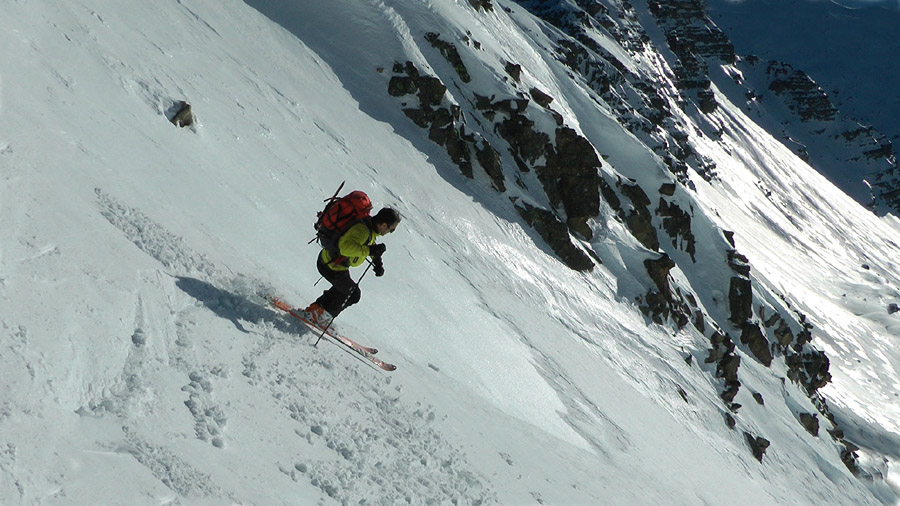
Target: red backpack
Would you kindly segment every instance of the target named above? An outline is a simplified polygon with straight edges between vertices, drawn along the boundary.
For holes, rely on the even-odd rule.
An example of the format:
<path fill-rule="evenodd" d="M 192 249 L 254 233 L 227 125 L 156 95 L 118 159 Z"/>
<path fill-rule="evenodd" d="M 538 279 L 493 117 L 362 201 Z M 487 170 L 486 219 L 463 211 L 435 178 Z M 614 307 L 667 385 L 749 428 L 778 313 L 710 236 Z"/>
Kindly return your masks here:
<path fill-rule="evenodd" d="M 323 210 L 317 213 L 317 220 L 314 225 L 316 232 L 316 240 L 335 257 L 339 254 L 337 243 L 341 236 L 353 225 L 369 217 L 372 207 L 370 199 L 364 192 L 357 190 L 339 198 L 337 196 L 344 184 L 343 182 L 333 196 L 326 200 L 327 204 Z"/>

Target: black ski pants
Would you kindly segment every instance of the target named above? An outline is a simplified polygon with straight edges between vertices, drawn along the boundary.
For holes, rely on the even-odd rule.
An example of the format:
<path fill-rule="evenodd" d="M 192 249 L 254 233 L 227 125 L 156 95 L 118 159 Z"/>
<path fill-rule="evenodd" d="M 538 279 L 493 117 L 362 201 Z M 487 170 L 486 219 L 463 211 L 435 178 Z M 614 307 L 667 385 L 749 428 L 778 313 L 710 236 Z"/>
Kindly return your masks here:
<path fill-rule="evenodd" d="M 315 302 L 322 307 L 330 314 L 335 317 L 344 309 L 360 301 L 361 292 L 357 284 L 352 279 L 349 270 L 335 271 L 329 268 L 319 255 L 317 262 L 317 270 L 332 286 L 324 292 Z"/>

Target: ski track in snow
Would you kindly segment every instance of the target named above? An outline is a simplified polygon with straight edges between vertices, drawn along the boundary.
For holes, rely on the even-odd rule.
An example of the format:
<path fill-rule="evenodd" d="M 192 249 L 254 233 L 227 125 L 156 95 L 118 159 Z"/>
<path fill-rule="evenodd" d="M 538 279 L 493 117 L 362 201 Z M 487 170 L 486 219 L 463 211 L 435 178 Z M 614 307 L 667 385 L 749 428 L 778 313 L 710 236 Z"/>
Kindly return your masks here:
<path fill-rule="evenodd" d="M 103 216 L 143 252 L 162 263 L 169 275 L 149 274 L 149 283 L 164 291 L 170 282 L 196 302 L 184 308 L 169 307 L 172 317 L 166 360 L 184 376 L 185 407 L 193 417 L 195 437 L 218 448 L 228 447 L 228 405 L 217 400 L 217 391 L 226 383 L 241 381 L 264 393 L 295 421 L 295 440 L 283 442 L 298 449 L 296 460 L 277 462 L 278 469 L 292 480 L 307 482 L 342 504 L 379 504 L 387 506 L 402 503 L 441 504 L 449 497 L 465 498 L 468 505 L 495 503 L 497 498 L 483 478 L 472 472 L 465 453 L 447 441 L 433 425 L 437 415 L 433 406 L 405 402 L 390 376 L 385 376 L 356 361 L 337 347 L 324 344 L 316 349 L 311 344 L 312 334 L 305 326 L 265 307 L 263 296 L 274 289 L 259 281 L 240 275 L 229 277 L 202 255 L 191 250 L 182 239 L 164 229 L 140 211 L 97 189 L 97 203 Z M 147 329 L 144 299 L 137 297 L 135 328 L 122 376 L 108 391 L 109 396 L 90 402 L 86 412 L 99 417 L 108 412 L 126 420 L 138 418 L 149 411 L 152 395 L 146 391 L 151 387 L 142 379 L 149 368 L 148 334 L 155 334 L 161 329 Z M 176 493 L 186 497 L 228 497 L 227 487 L 220 487 L 165 448 L 143 438 L 138 428 L 123 426 L 129 453 Z M 202 322 L 196 312 L 199 306 L 227 320 L 253 344 L 244 352 L 239 369 L 224 364 L 206 363 L 198 355 L 195 331 Z M 328 458 L 312 460 L 302 458 L 306 447 L 325 448 Z M 331 398 L 349 404 L 348 416 L 337 418 Z M 379 490 L 378 498 L 370 496 L 373 489 Z M 155 300 L 153 304 L 166 304 L 166 300 Z"/>

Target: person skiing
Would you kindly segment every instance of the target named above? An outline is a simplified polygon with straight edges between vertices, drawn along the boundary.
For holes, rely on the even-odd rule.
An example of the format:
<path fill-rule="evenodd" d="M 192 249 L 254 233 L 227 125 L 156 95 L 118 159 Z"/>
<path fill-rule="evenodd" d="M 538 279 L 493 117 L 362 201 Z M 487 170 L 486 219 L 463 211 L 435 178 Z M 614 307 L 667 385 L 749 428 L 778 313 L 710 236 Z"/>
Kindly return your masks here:
<path fill-rule="evenodd" d="M 319 327 L 326 328 L 336 316 L 348 307 L 360 301 L 361 293 L 358 285 L 351 277 L 349 269 L 362 264 L 371 256 L 373 271 L 378 278 L 384 275 L 382 256 L 386 250 L 386 245 L 375 242 L 377 239 L 395 231 L 401 220 L 400 214 L 392 208 L 384 207 L 374 216 L 364 218 L 350 227 L 338 238 L 335 248 L 323 247 L 317 258 L 317 270 L 332 286 L 324 291 L 320 297 L 303 311 L 303 317 Z"/>

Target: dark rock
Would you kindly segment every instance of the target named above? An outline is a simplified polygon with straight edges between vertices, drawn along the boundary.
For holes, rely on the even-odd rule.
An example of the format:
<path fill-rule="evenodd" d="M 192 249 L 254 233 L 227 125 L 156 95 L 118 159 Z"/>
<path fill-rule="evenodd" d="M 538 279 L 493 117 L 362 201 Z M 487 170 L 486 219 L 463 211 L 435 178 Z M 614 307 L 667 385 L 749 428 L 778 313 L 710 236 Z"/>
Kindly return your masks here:
<path fill-rule="evenodd" d="M 656 286 L 659 292 L 669 301 L 672 296 L 671 288 L 668 281 L 668 273 L 676 264 L 667 254 L 663 253 L 658 259 L 648 259 L 643 262 L 646 269 L 651 279 Z"/>
<path fill-rule="evenodd" d="M 572 244 L 568 231 L 568 227 L 549 211 L 533 207 L 526 203 L 515 205 L 520 214 L 541 236 L 566 265 L 574 270 L 583 271 L 591 271 L 594 267 L 594 263 L 583 251 Z"/>
<path fill-rule="evenodd" d="M 730 244 L 732 248 L 735 248 L 734 236 L 734 232 L 732 231 L 723 231 L 723 235 L 728 243 Z"/>
<path fill-rule="evenodd" d="M 501 192 L 505 192 L 505 187 L 500 154 L 488 143 L 485 141 L 476 146 L 476 158 L 481 166 L 491 179 L 495 190 Z"/>
<path fill-rule="evenodd" d="M 742 327 L 741 342 L 746 345 L 754 356 L 763 364 L 767 367 L 770 367 L 773 359 L 767 339 L 761 330 L 758 325 L 746 321 Z"/>
<path fill-rule="evenodd" d="M 522 114 L 512 114 L 510 117 L 495 125 L 495 130 L 512 148 L 514 157 L 520 162 L 520 168 L 526 167 L 547 154 L 550 138 L 546 133 L 534 130 L 534 122 Z"/>
<path fill-rule="evenodd" d="M 599 187 L 601 179 L 599 169 L 602 165 L 591 143 L 570 127 L 557 128 L 555 135 L 555 149 L 548 150 L 546 168 L 537 173 L 549 197 L 554 204 L 561 203 L 566 212 L 568 224 L 588 240 L 592 235 L 585 222 L 599 213 Z"/>
<path fill-rule="evenodd" d="M 508 61 L 505 65 L 505 70 L 510 77 L 516 82 L 520 82 L 521 76 L 521 66 L 518 64 L 514 64 Z"/>
<path fill-rule="evenodd" d="M 554 99 L 553 98 L 537 88 L 532 88 L 529 93 L 533 100 L 539 105 L 544 108 L 548 108 Z"/>
<path fill-rule="evenodd" d="M 522 114 L 527 108 L 530 102 L 528 99 L 522 98 L 510 98 L 498 101 L 491 104 L 491 108 L 495 111 L 504 113 L 508 115 Z"/>
<path fill-rule="evenodd" d="M 418 126 L 422 128 L 428 128 L 434 120 L 436 113 L 431 107 L 424 107 L 422 108 L 411 108 L 403 109 L 404 114 L 408 117 Z"/>
<path fill-rule="evenodd" d="M 756 459 L 761 462 L 766 451 L 770 445 L 770 442 L 764 438 L 760 437 L 755 437 L 748 432 L 744 433 L 747 442 L 750 447 L 753 454 Z"/>
<path fill-rule="evenodd" d="M 733 401 L 738 392 L 741 385 L 740 381 L 736 380 L 726 380 L 724 389 L 720 396 L 727 406 L 735 413 L 740 406 L 741 405 L 736 405 Z"/>
<path fill-rule="evenodd" d="M 391 77 L 388 86 L 388 91 L 389 95 L 396 97 L 415 93 L 418 89 L 415 81 L 412 77 L 395 75 Z"/>
<path fill-rule="evenodd" d="M 471 78 L 461 58 L 459 53 L 454 44 L 440 39 L 440 35 L 434 32 L 429 32 L 425 34 L 425 39 L 435 48 L 439 50 L 442 55 L 451 65 L 464 83 L 470 82 Z"/>
<path fill-rule="evenodd" d="M 672 239 L 672 243 L 673 247 L 679 247 L 679 238 L 681 241 L 681 248 L 690 255 L 692 260 L 696 262 L 695 255 L 696 250 L 695 239 L 691 229 L 691 216 L 675 204 L 669 204 L 666 200 L 661 198 L 656 213 L 662 217 L 662 227 Z"/>
<path fill-rule="evenodd" d="M 752 317 L 752 287 L 750 279 L 743 277 L 732 277 L 730 283 L 729 293 L 730 321 L 736 325 L 740 326 Z"/>
<path fill-rule="evenodd" d="M 854 476 L 859 476 L 860 470 L 858 463 L 858 454 L 856 453 L 857 447 L 845 441 L 844 442 L 846 446 L 841 452 L 840 456 L 842 461 Z"/>
<path fill-rule="evenodd" d="M 715 98 L 714 92 L 711 90 L 705 89 L 697 92 L 698 108 L 703 114 L 710 114 L 716 111 L 718 107 L 718 104 Z"/>
<path fill-rule="evenodd" d="M 493 10 L 492 0 L 468 0 L 469 4 L 477 11 L 483 11 L 492 12 Z"/>
<path fill-rule="evenodd" d="M 818 436 L 819 428 L 819 421 L 817 415 L 813 414 L 805 413 L 799 413 L 799 420 L 804 427 L 810 434 L 814 436 Z"/>
<path fill-rule="evenodd" d="M 778 342 L 782 347 L 787 347 L 792 343 L 794 339 L 794 335 L 788 323 L 784 319 L 779 319 L 780 321 L 778 328 L 776 328 L 773 334 Z"/>
<path fill-rule="evenodd" d="M 185 101 L 181 101 L 176 106 L 177 110 L 170 120 L 171 123 L 178 127 L 187 127 L 193 125 L 194 121 L 194 118 L 191 105 Z"/>
<path fill-rule="evenodd" d="M 705 334 L 706 330 L 706 326 L 705 319 L 703 312 L 699 310 L 697 310 L 694 315 L 693 325 L 701 334 Z"/>
<path fill-rule="evenodd" d="M 737 371 L 740 365 L 741 359 L 739 356 L 730 353 L 725 356 L 722 359 L 719 363 L 718 373 L 722 377 L 729 381 L 737 381 Z"/>
<path fill-rule="evenodd" d="M 623 215 L 623 211 L 621 202 L 616 193 L 606 180 L 601 178 L 599 186 L 602 196 L 609 206 L 620 215 Z"/>
<path fill-rule="evenodd" d="M 809 395 L 813 395 L 817 390 L 828 384 L 831 380 L 831 376 L 829 371 L 830 365 L 830 361 L 824 353 L 811 347 L 805 347 L 802 352 L 790 354 L 785 357 L 786 364 L 788 368 L 787 377 L 796 382 L 804 387 Z"/>
<path fill-rule="evenodd" d="M 789 108 L 795 111 L 803 121 L 831 121 L 835 119 L 837 111 L 824 91 L 804 72 L 797 70 L 785 63 L 769 62 L 767 73 L 770 79 L 769 89 L 777 95 L 784 95 Z"/>
<path fill-rule="evenodd" d="M 743 255 L 739 253 L 736 250 L 732 249 L 727 251 L 727 256 L 726 261 L 731 269 L 742 277 L 749 277 L 751 269 L 748 259 Z"/>
<path fill-rule="evenodd" d="M 624 221 L 634 237 L 645 247 L 653 252 L 659 250 L 659 242 L 656 230 L 652 223 L 652 217 L 648 208 L 650 201 L 647 195 L 637 183 L 620 181 L 619 186 L 622 193 L 631 200 L 632 204 L 631 212 L 624 217 Z"/>

